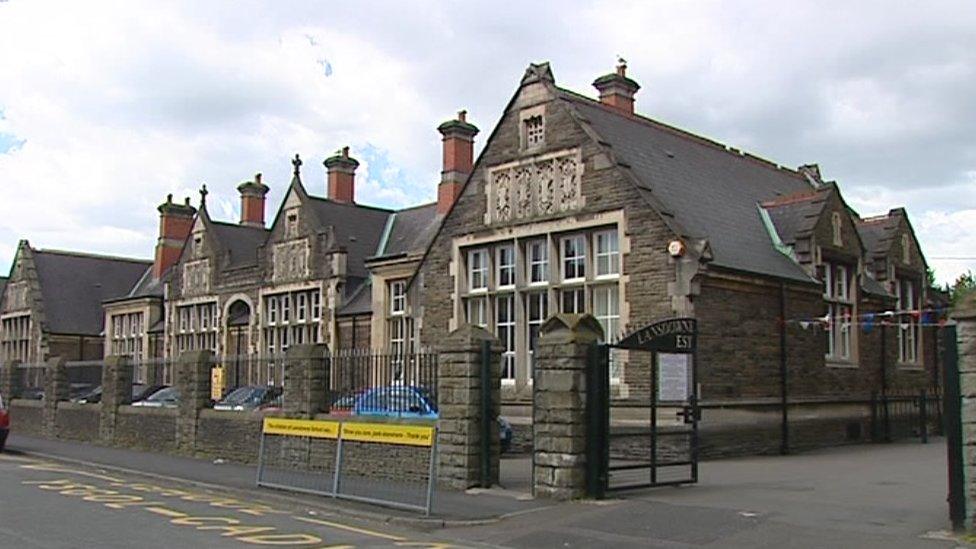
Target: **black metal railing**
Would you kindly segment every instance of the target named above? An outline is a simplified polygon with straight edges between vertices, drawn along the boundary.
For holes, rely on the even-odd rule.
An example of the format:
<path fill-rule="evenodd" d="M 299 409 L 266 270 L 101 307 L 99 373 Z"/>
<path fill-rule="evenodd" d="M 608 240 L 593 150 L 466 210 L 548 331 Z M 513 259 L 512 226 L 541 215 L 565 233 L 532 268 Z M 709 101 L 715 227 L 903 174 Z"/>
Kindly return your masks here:
<path fill-rule="evenodd" d="M 942 394 L 940 389 L 923 389 L 911 391 L 892 391 L 872 392 L 871 397 L 871 431 L 873 440 L 886 442 L 906 438 L 918 438 L 925 444 L 930 434 L 941 434 L 942 414 Z"/>
<path fill-rule="evenodd" d="M 328 357 L 330 370 L 329 403 L 331 412 L 340 414 L 349 413 L 396 416 L 394 417 L 432 417 L 437 415 L 437 356 L 434 352 L 389 353 L 366 349 L 340 350 Z"/>

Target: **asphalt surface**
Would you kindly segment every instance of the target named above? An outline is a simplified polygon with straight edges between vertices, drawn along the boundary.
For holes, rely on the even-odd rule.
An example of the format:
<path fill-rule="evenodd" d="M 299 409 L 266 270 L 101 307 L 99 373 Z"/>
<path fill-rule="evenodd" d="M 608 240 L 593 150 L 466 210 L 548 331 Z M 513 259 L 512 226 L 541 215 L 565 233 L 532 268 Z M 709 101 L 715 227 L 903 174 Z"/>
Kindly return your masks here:
<path fill-rule="evenodd" d="M 528 459 L 503 460 L 503 488 L 475 494 L 454 493 L 449 503 L 455 516 L 505 516 L 480 524 L 403 522 L 404 515 L 393 510 L 253 488 L 253 473 L 248 467 L 58 441 L 12 437 L 10 449 L 28 454 L 0 454 L 0 547 L 223 547 L 270 544 L 295 547 L 380 546 L 619 548 L 642 547 L 687 548 L 943 548 L 963 546 L 948 533 L 944 440 L 851 446 L 782 457 L 761 457 L 702 462 L 699 485 L 615 493 L 607 501 L 558 503 L 526 499 L 530 469 Z"/>
<path fill-rule="evenodd" d="M 345 546 L 366 547 L 401 547 L 460 546 L 443 542 L 441 538 L 391 524 L 374 523 L 307 509 L 299 504 L 269 503 L 236 491 L 209 490 L 92 467 L 7 453 L 0 455 L 0 548 L 127 548 L 134 547 L 157 548 L 230 548 L 266 546 L 312 548 Z"/>

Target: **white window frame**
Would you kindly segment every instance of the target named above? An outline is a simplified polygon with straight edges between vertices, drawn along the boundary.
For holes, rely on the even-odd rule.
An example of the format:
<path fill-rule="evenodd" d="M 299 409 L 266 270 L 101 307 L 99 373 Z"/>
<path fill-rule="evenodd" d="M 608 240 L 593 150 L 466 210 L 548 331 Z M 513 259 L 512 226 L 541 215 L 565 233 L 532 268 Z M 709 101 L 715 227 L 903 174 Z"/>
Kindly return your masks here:
<path fill-rule="evenodd" d="M 514 244 L 499 245 L 495 250 L 496 266 L 496 285 L 498 289 L 510 289 L 515 287 L 516 283 L 516 266 L 517 262 Z M 507 255 L 508 262 L 505 262 L 505 255 Z M 504 278 L 508 278 L 508 282 L 504 282 Z"/>
<path fill-rule="evenodd" d="M 529 380 L 533 378 L 535 353 L 533 337 L 532 336 L 533 329 L 539 330 L 548 317 L 550 304 L 548 297 L 548 292 L 542 291 L 537 292 L 530 292 L 526 294 L 525 304 L 526 328 L 526 342 L 528 362 Z M 539 299 L 539 313 L 536 317 L 532 314 L 533 300 Z"/>
<path fill-rule="evenodd" d="M 825 282 L 825 289 L 824 298 L 827 303 L 828 309 L 827 349 L 825 355 L 828 360 L 853 361 L 853 333 L 852 324 L 854 316 L 854 300 L 852 294 L 852 287 L 853 269 L 846 264 L 830 262 L 824 262 Z"/>
<path fill-rule="evenodd" d="M 390 314 L 402 316 L 406 313 L 406 280 L 394 280 L 389 283 L 390 309 Z"/>
<path fill-rule="evenodd" d="M 575 235 L 565 236 L 560 239 L 560 272 L 562 283 L 582 282 L 586 280 L 586 265 L 587 261 L 586 238 L 584 234 L 573 234 Z M 567 252 L 567 244 L 571 242 L 578 244 L 578 249 L 573 251 L 576 255 L 569 256 Z M 573 274 L 576 276 L 567 277 L 567 268 L 571 263 L 573 266 Z"/>
<path fill-rule="evenodd" d="M 516 336 L 517 332 L 516 315 L 516 296 L 511 293 L 496 295 L 495 302 L 495 320 L 496 335 L 503 344 L 502 367 L 501 377 L 502 383 L 511 384 L 515 382 L 516 370 Z"/>
<path fill-rule="evenodd" d="M 619 277 L 620 271 L 620 262 L 619 237 L 616 230 L 608 230 L 594 233 L 593 238 L 593 245 L 595 260 L 595 279 L 607 279 Z M 611 244 L 611 246 L 604 246 L 604 244 Z"/>
<path fill-rule="evenodd" d="M 486 248 L 480 248 L 468 251 L 467 257 L 468 263 L 468 284 L 469 292 L 474 293 L 482 293 L 488 291 L 489 283 L 489 256 Z"/>
<path fill-rule="evenodd" d="M 296 307 L 296 322 L 304 323 L 308 317 L 308 294 L 305 292 L 298 292 L 295 297 Z"/>
<path fill-rule="evenodd" d="M 475 325 L 484 328 L 488 328 L 488 305 L 486 297 L 480 296 L 468 298 L 466 302 L 466 317 L 469 324 Z"/>
<path fill-rule="evenodd" d="M 559 308 L 561 312 L 569 314 L 585 314 L 587 311 L 587 304 L 585 287 L 581 285 L 577 286 L 564 287 L 559 290 Z M 572 306 L 567 308 L 567 296 L 572 295 L 571 301 Z"/>
<path fill-rule="evenodd" d="M 909 278 L 896 278 L 896 286 L 897 308 L 900 313 L 898 336 L 899 346 L 899 362 L 908 365 L 916 365 L 920 362 L 919 358 L 920 338 L 921 340 L 920 318 L 911 312 L 918 310 L 919 294 L 917 281 Z"/>
<path fill-rule="evenodd" d="M 549 244 L 546 238 L 530 240 L 526 245 L 526 252 L 529 257 L 527 264 L 527 279 L 529 286 L 543 286 L 549 284 Z M 541 276 L 538 280 L 535 276 L 536 270 L 536 266 Z"/>

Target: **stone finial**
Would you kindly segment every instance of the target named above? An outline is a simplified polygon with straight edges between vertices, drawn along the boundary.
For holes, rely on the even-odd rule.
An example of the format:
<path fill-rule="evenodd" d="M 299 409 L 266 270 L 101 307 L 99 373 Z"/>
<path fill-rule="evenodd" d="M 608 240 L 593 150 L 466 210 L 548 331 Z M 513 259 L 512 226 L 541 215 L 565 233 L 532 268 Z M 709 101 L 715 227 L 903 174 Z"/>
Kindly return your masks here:
<path fill-rule="evenodd" d="M 291 162 L 293 166 L 293 175 L 297 178 L 300 174 L 300 168 L 303 163 L 298 153 L 296 153 L 293 160 Z"/>
<path fill-rule="evenodd" d="M 540 328 L 540 337 L 545 336 L 549 339 L 564 337 L 566 343 L 593 343 L 604 340 L 604 331 L 598 320 L 592 314 L 573 314 L 559 313 L 545 321 Z"/>
<path fill-rule="evenodd" d="M 209 193 L 209 192 L 205 183 L 203 183 L 199 191 L 201 207 L 204 207 L 206 203 L 206 197 Z"/>

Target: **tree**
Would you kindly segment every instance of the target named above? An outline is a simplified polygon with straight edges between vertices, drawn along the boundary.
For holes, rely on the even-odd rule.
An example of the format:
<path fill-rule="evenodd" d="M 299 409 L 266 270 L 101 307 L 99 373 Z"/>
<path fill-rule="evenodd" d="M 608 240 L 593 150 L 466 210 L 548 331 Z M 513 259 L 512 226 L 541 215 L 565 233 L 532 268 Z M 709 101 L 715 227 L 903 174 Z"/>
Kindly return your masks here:
<path fill-rule="evenodd" d="M 976 275 L 971 270 L 958 277 L 954 283 L 949 289 L 950 301 L 953 307 L 959 305 L 965 297 L 970 294 L 976 292 Z"/>

